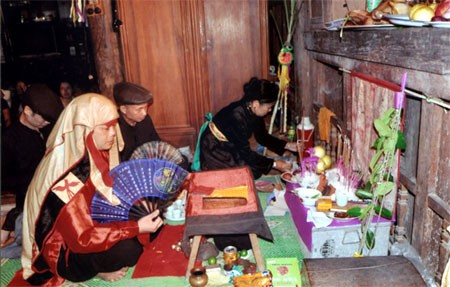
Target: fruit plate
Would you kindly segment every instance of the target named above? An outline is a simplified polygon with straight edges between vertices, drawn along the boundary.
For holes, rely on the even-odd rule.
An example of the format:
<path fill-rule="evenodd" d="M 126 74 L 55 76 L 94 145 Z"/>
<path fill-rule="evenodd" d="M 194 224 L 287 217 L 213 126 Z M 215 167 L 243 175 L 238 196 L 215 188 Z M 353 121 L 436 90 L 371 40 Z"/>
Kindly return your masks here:
<path fill-rule="evenodd" d="M 437 21 L 433 22 L 429 22 L 429 23 L 432 27 L 441 28 L 450 28 L 450 21 L 445 21 L 447 22 L 441 21 Z"/>
<path fill-rule="evenodd" d="M 344 212 L 327 212 L 326 215 L 331 219 L 338 221 L 345 222 L 350 221 L 358 218 L 356 217 L 352 217 L 346 213 Z M 343 217 L 344 216 L 346 217 Z"/>
<path fill-rule="evenodd" d="M 383 18 L 390 20 L 392 19 L 401 20 L 410 20 L 409 15 L 405 14 L 385 14 L 384 13 Z"/>
<path fill-rule="evenodd" d="M 391 24 L 377 24 L 375 25 L 362 25 L 344 26 L 343 29 L 346 30 L 369 30 L 386 29 L 391 29 L 395 28 L 395 25 Z"/>
<path fill-rule="evenodd" d="M 409 20 L 399 19 L 389 19 L 389 21 L 393 24 L 401 26 L 416 27 L 420 27 L 427 26 L 431 23 L 430 22 L 422 21 Z"/>
<path fill-rule="evenodd" d="M 293 183 L 299 183 L 297 178 L 293 173 L 289 172 L 285 172 L 281 174 L 281 179 L 286 182 Z"/>
<path fill-rule="evenodd" d="M 345 23 L 345 18 L 341 18 L 339 19 L 338 19 L 325 23 L 325 27 L 324 28 L 329 31 L 338 31 Z"/>
<path fill-rule="evenodd" d="M 269 181 L 262 180 L 259 180 L 255 181 L 255 186 L 258 191 L 263 192 L 273 192 L 275 187 L 273 183 Z"/>

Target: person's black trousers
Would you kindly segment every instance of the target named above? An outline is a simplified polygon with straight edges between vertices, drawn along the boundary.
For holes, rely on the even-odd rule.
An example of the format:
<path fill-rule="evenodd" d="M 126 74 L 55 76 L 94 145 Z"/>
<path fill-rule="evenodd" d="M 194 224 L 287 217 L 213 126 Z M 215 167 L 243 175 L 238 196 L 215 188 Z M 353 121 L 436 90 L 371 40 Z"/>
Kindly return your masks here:
<path fill-rule="evenodd" d="M 103 252 L 97 253 L 82 254 L 69 252 L 68 260 L 66 262 L 66 252 L 61 252 L 58 262 L 57 269 L 60 276 L 72 282 L 79 282 L 88 280 L 100 273 L 104 273 L 117 271 L 125 267 L 130 267 L 135 265 L 143 251 L 143 249 L 137 238 L 120 241 L 108 250 Z"/>

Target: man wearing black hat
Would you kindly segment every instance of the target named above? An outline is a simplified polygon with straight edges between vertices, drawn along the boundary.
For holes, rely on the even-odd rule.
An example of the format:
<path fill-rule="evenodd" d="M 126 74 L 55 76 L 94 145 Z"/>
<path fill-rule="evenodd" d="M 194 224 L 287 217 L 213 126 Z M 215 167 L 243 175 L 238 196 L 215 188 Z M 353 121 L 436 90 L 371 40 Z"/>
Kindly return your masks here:
<path fill-rule="evenodd" d="M 145 143 L 152 141 L 160 141 L 160 138 L 148 113 L 148 108 L 151 103 L 153 98 L 151 93 L 145 88 L 135 84 L 127 82 L 122 82 L 115 85 L 113 89 L 113 93 L 114 99 L 119 109 L 119 124 L 125 145 L 123 150 L 120 155 L 122 161 L 128 160 L 135 149 Z"/>
<path fill-rule="evenodd" d="M 16 202 L 16 207 L 11 210 L 7 215 L 2 230 L 2 236 L 1 241 L 2 245 L 12 237 L 14 233 L 16 219 L 22 211 L 28 186 L 39 163 L 44 155 L 46 138 L 42 131 L 45 128 L 53 125 L 56 121 L 63 108 L 61 102 L 55 93 L 45 85 L 37 84 L 28 88 L 22 99 L 22 104 L 23 110 L 16 122 L 12 124 L 6 133 L 2 137 L 2 144 L 1 148 L 2 154 L 2 184 L 15 192 Z M 4 251 L 2 248 L 2 256 Z"/>

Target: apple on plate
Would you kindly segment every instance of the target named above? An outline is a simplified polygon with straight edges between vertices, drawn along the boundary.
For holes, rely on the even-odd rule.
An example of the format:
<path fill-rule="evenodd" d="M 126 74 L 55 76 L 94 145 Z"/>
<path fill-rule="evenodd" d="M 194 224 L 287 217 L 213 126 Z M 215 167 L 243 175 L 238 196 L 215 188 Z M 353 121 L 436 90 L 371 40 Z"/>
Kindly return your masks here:
<path fill-rule="evenodd" d="M 326 153 L 325 149 L 321 146 L 319 145 L 314 147 L 314 151 L 313 155 L 319 158 L 319 159 L 323 157 Z"/>
<path fill-rule="evenodd" d="M 450 21 L 445 18 L 441 16 L 435 16 L 433 17 L 432 17 L 431 21 L 434 22 L 445 22 Z"/>
<path fill-rule="evenodd" d="M 431 21 L 431 20 L 435 15 L 434 10 L 431 8 L 427 6 L 423 6 L 418 8 L 411 13 L 410 14 L 410 18 L 411 20 L 420 21 Z"/>

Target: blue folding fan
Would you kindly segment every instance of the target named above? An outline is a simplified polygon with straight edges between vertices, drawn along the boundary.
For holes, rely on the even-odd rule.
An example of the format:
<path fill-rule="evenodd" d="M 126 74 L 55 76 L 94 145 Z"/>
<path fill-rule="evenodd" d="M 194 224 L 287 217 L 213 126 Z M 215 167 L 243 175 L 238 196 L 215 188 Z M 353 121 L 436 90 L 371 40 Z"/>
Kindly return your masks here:
<path fill-rule="evenodd" d="M 187 177 L 188 172 L 176 164 L 170 161 L 157 159 L 136 159 L 122 163 L 110 171 L 110 174 L 113 180 L 113 194 L 119 198 L 121 202 L 117 207 L 112 205 L 97 192 L 94 196 L 91 205 L 91 217 L 96 221 L 103 222 L 128 221 L 130 218 L 136 220 L 152 212 L 157 209 L 161 210 L 165 207 L 164 203 L 170 201 L 177 192 Z"/>
<path fill-rule="evenodd" d="M 146 158 L 152 158 L 165 160 L 173 162 L 177 164 L 182 163 L 184 159 L 182 155 L 179 150 L 174 147 L 166 142 L 162 141 L 152 141 L 143 144 L 135 149 L 131 155 L 130 160 Z"/>

